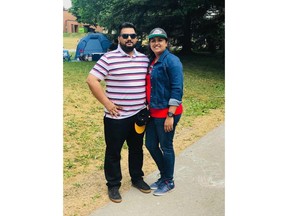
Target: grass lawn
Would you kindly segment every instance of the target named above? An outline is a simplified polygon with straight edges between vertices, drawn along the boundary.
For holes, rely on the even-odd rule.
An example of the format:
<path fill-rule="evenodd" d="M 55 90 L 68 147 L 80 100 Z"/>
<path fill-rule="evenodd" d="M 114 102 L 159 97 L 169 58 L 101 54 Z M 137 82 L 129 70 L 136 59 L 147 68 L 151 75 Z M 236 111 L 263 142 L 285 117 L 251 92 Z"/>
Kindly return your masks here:
<path fill-rule="evenodd" d="M 72 34 L 68 33 L 64 33 L 63 36 L 63 48 L 71 50 L 76 50 L 77 45 L 80 39 L 86 35 L 86 33 L 74 33 Z"/>

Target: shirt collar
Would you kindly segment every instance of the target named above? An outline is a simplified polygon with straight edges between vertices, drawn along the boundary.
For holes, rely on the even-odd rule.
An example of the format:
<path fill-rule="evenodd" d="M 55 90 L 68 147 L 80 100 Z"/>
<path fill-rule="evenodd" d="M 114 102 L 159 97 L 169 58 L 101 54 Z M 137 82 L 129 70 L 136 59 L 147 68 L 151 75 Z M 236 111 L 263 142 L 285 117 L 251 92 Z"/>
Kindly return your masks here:
<path fill-rule="evenodd" d="M 117 51 L 118 51 L 123 55 L 131 57 L 130 56 L 130 55 L 123 51 L 123 50 L 120 45 L 121 44 L 118 44 Z M 134 48 L 132 57 L 134 57 L 138 56 L 138 53 L 136 49 Z"/>

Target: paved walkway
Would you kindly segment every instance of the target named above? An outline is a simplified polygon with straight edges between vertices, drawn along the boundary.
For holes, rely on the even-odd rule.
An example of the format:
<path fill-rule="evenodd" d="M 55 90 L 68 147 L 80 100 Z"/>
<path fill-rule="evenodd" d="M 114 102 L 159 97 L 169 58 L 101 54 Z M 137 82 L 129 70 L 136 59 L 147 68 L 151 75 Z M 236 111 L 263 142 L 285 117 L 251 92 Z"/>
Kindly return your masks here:
<path fill-rule="evenodd" d="M 175 189 L 166 195 L 157 197 L 152 194 L 145 194 L 133 187 L 127 192 L 122 194 L 122 203 L 109 203 L 105 206 L 96 210 L 89 216 L 164 216 L 224 216 L 225 190 L 225 185 L 224 181 L 225 175 L 225 148 L 224 141 L 225 125 L 223 124 L 213 130 L 189 147 L 176 157 L 175 168 Z M 145 181 L 149 184 L 153 183 L 157 178 L 157 171 L 145 177 Z"/>

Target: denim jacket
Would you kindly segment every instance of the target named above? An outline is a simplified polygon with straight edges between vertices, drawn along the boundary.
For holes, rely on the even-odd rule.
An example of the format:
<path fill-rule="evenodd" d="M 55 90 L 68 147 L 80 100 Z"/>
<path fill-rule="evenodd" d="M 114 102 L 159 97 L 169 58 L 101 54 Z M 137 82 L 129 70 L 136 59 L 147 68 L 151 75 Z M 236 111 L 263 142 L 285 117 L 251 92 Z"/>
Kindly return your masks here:
<path fill-rule="evenodd" d="M 172 105 L 173 106 L 178 106 L 182 103 L 183 89 L 183 67 L 178 57 L 171 53 L 166 49 L 161 55 L 157 62 L 154 65 L 151 74 L 150 78 L 151 84 L 151 88 L 150 107 L 153 108 L 160 109 L 167 108 Z"/>

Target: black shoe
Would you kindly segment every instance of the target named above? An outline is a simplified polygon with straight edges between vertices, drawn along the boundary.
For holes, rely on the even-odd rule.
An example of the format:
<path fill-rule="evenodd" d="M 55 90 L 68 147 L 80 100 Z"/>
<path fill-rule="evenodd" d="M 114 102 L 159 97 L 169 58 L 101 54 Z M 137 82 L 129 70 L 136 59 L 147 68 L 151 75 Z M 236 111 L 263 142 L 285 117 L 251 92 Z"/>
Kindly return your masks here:
<path fill-rule="evenodd" d="M 136 181 L 138 182 L 132 182 L 132 186 L 133 186 L 141 191 L 141 192 L 146 193 L 150 193 L 151 191 L 151 189 L 149 185 L 147 184 L 141 179 L 141 180 Z"/>
<path fill-rule="evenodd" d="M 110 200 L 116 203 L 120 203 L 122 200 L 122 198 L 119 192 L 119 188 L 117 187 L 111 187 L 113 188 L 108 188 L 108 195 Z"/>

